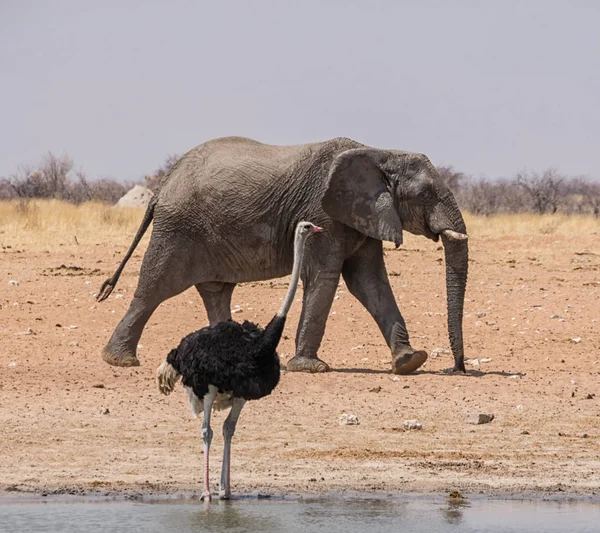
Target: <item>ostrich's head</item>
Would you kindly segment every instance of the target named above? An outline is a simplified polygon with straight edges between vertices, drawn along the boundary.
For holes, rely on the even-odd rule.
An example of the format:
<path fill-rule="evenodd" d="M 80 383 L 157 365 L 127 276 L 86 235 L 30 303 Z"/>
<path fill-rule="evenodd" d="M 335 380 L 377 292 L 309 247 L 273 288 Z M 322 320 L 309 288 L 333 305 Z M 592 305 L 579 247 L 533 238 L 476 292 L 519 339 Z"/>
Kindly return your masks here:
<path fill-rule="evenodd" d="M 302 221 L 298 223 L 296 231 L 297 235 L 305 239 L 312 234 L 321 232 L 325 231 L 323 228 L 315 225 L 310 222 Z"/>

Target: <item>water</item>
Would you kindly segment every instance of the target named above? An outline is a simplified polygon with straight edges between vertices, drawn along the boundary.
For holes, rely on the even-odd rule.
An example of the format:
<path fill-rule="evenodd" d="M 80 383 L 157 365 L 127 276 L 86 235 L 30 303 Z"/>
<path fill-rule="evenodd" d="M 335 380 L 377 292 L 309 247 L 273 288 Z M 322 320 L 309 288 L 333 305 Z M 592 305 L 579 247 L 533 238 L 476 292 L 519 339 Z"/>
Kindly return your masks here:
<path fill-rule="evenodd" d="M 175 531 L 179 533 L 259 532 L 264 533 L 305 533 L 324 531 L 328 533 L 401 532 L 478 532 L 483 533 L 562 532 L 579 533 L 600 531 L 600 503 L 584 503 L 476 500 L 452 504 L 443 499 L 415 498 L 332 499 L 262 500 L 243 498 L 227 502 L 169 501 L 146 503 L 126 501 L 114 502 L 49 502 L 45 503 L 16 501 L 0 503 L 0 529 L 1 533 L 50 532 L 126 532 L 153 533 Z"/>

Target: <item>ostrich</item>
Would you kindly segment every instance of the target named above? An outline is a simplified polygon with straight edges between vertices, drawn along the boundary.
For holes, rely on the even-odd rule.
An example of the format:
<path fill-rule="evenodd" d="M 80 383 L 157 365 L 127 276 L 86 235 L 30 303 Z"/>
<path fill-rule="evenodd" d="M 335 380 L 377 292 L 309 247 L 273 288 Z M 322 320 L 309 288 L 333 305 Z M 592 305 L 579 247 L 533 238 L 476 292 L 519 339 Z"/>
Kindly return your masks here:
<path fill-rule="evenodd" d="M 230 456 L 231 442 L 240 413 L 246 401 L 259 399 L 271 393 L 280 380 L 280 362 L 276 350 L 282 334 L 287 314 L 292 304 L 299 280 L 304 244 L 310 235 L 325 230 L 305 221 L 298 223 L 295 231 L 293 268 L 289 287 L 280 309 L 264 329 L 246 320 L 240 324 L 230 319 L 201 329 L 184 337 L 176 350 L 171 350 L 166 359 L 157 370 L 158 389 L 168 396 L 181 376 L 195 417 L 204 412 L 202 431 L 204 455 L 204 489 L 201 499 L 210 500 L 209 477 L 209 453 L 213 432 L 210 425 L 211 410 L 231 409 L 223 425 L 224 447 L 219 495 L 222 500 L 230 498 Z"/>

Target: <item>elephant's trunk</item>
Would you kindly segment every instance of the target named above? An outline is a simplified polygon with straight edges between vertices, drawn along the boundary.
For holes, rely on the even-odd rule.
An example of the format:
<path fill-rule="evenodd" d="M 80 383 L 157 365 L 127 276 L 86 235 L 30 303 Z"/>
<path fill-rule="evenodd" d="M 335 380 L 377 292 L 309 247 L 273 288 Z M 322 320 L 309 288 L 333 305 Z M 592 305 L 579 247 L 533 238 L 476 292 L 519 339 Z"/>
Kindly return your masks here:
<path fill-rule="evenodd" d="M 442 239 L 444 247 L 446 268 L 447 308 L 448 328 L 450 344 L 454 360 L 454 370 L 465 372 L 463 338 L 463 311 L 468 269 L 468 240 L 455 240 L 442 234 Z"/>

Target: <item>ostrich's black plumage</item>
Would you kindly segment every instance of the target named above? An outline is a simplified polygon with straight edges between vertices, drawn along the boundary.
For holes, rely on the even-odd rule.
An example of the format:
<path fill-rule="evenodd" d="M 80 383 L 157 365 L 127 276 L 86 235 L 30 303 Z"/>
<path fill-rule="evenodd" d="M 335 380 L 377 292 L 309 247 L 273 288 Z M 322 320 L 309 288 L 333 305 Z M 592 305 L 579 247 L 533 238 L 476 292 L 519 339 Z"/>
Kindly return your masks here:
<path fill-rule="evenodd" d="M 285 326 L 285 317 L 275 316 L 264 330 L 252 322 L 246 321 L 240 324 L 232 320 L 223 321 L 211 326 L 205 327 L 184 337 L 179 346 L 168 354 L 167 361 L 182 377 L 183 385 L 192 389 L 195 395 L 201 400 L 209 391 L 209 384 L 217 387 L 220 393 L 231 393 L 233 397 L 255 400 L 270 394 L 279 382 L 280 376 L 280 362 L 276 349 Z"/>

